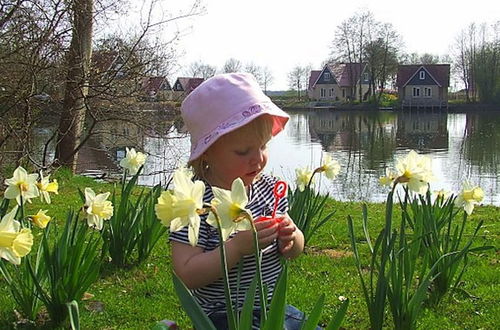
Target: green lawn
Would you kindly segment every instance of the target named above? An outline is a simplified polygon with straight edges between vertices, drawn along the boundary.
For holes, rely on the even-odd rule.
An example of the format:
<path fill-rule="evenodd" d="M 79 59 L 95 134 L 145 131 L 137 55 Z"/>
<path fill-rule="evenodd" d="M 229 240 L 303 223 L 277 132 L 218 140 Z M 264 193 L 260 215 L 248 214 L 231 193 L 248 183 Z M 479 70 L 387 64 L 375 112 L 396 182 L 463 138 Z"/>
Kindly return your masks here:
<path fill-rule="evenodd" d="M 115 269 L 109 263 L 104 266 L 101 277 L 89 290 L 93 297 L 80 303 L 80 310 L 82 329 L 147 329 L 163 318 L 177 321 L 183 329 L 191 328 L 189 320 L 181 308 L 172 286 L 169 243 L 166 234 L 156 246 L 151 256 L 144 264 L 128 269 Z M 328 207 L 337 210 L 335 219 L 321 228 L 304 254 L 290 263 L 288 302 L 307 312 L 311 310 L 320 293 L 326 293 L 325 306 L 322 319 L 326 324 L 339 304 L 338 296 L 343 295 L 351 300 L 343 326 L 347 329 L 369 329 L 369 324 L 367 311 L 351 251 L 346 222 L 347 215 L 352 215 L 355 221 L 355 227 L 362 255 L 366 257 L 367 245 L 363 244 L 361 224 L 361 204 L 330 201 Z M 462 291 L 447 296 L 438 308 L 425 309 L 419 323 L 419 329 L 495 329 L 500 322 L 500 269 L 497 249 L 470 258 L 470 265 L 463 278 Z M 76 188 L 92 187 L 96 192 L 110 191 L 113 185 L 98 183 L 88 178 L 59 175 L 60 195 L 54 196 L 52 205 L 41 205 L 36 201 L 27 207 L 29 214 L 43 207 L 58 219 L 64 219 L 67 207 L 77 209 L 82 206 Z M 476 244 L 498 245 L 500 230 L 499 207 L 478 207 L 470 218 L 468 229 L 469 234 L 479 219 L 485 221 Z M 15 307 L 4 280 L 0 277 L 0 329 L 11 329 L 16 319 L 13 311 Z M 368 204 L 370 232 L 375 237 L 381 228 L 385 209 L 383 204 Z M 386 327 L 391 328 L 390 318 Z"/>

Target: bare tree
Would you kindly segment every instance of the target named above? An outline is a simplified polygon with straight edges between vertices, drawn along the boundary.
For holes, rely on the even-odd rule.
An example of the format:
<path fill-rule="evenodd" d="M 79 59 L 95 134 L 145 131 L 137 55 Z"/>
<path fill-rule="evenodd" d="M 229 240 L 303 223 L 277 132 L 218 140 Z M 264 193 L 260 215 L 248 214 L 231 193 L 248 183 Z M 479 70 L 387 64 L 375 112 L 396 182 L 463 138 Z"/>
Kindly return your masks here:
<path fill-rule="evenodd" d="M 242 63 L 238 60 L 234 58 L 230 58 L 224 63 L 223 68 L 223 73 L 227 73 L 238 72 L 242 69 Z"/>
<path fill-rule="evenodd" d="M 207 64 L 204 63 L 200 61 L 195 61 L 197 62 L 192 62 L 188 67 L 187 72 L 188 76 L 193 77 L 198 77 L 202 78 L 207 79 L 214 76 L 217 72 L 217 68 L 214 66 Z"/>
<path fill-rule="evenodd" d="M 244 71 L 253 75 L 261 87 L 263 85 L 262 80 L 263 73 L 262 71 L 262 67 L 259 66 L 252 62 L 250 62 L 245 65 Z"/>
<path fill-rule="evenodd" d="M 272 73 L 268 67 L 267 66 L 263 68 L 262 73 L 262 87 L 265 93 L 267 93 L 268 88 L 270 84 L 274 81 L 274 78 Z"/>
<path fill-rule="evenodd" d="M 300 99 L 301 97 L 301 91 L 302 91 L 304 87 L 303 82 L 304 84 L 303 78 L 305 74 L 306 71 L 304 67 L 297 65 L 288 73 L 288 84 L 291 90 L 295 90 L 297 93 L 297 98 Z"/>

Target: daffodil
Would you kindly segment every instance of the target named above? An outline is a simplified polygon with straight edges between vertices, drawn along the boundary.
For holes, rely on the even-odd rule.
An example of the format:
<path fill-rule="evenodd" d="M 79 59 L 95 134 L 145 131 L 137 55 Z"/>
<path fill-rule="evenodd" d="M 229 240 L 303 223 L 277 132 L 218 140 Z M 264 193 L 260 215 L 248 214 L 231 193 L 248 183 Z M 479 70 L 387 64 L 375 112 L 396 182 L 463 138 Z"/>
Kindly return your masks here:
<path fill-rule="evenodd" d="M 136 174 L 140 167 L 145 163 L 147 156 L 144 154 L 140 152 L 135 152 L 137 151 L 133 148 L 129 149 L 130 148 L 126 148 L 126 157 L 121 160 L 120 162 L 120 166 L 128 170 L 132 176 L 133 175 Z"/>
<path fill-rule="evenodd" d="M 48 204 L 52 203 L 51 202 L 51 198 L 49 193 L 53 193 L 58 194 L 58 183 L 55 179 L 51 182 L 49 181 L 50 175 L 44 177 L 42 173 L 40 171 L 40 180 L 37 184 L 38 189 L 40 193 L 40 195 L 42 202 L 46 202 Z"/>
<path fill-rule="evenodd" d="M 20 223 L 14 219 L 18 207 L 16 206 L 8 213 L 3 217 L 0 223 L 0 257 L 16 265 L 19 265 L 22 257 L 26 256 L 31 250 L 33 243 L 33 236 L 30 229 L 26 228 L 20 229 Z"/>
<path fill-rule="evenodd" d="M 419 155 L 414 151 L 412 149 L 406 157 L 399 159 L 396 166 L 397 172 L 397 177 L 396 181 L 402 183 L 406 183 L 409 189 L 419 194 L 425 194 L 428 188 L 428 183 L 434 179 L 432 168 L 431 159 L 425 156 Z"/>
<path fill-rule="evenodd" d="M 440 189 L 433 192 L 433 193 L 436 198 L 441 198 L 446 201 L 451 194 L 451 192 L 444 189 Z"/>
<path fill-rule="evenodd" d="M 111 218 L 113 214 L 113 206 L 111 202 L 107 200 L 110 194 L 109 192 L 103 193 L 96 195 L 94 191 L 90 188 L 85 188 L 85 203 L 84 208 L 87 215 L 87 224 L 92 227 L 98 230 L 101 230 L 103 226 L 103 220 L 107 220 Z"/>
<path fill-rule="evenodd" d="M 47 210 L 42 210 L 40 209 L 36 214 L 29 217 L 31 220 L 35 225 L 36 226 L 43 229 L 44 228 L 46 228 L 47 224 L 50 222 L 51 218 L 51 217 L 46 214 L 47 212 Z"/>
<path fill-rule="evenodd" d="M 379 178 L 379 183 L 384 186 L 388 186 L 392 185 L 392 184 L 396 178 L 396 174 L 391 171 L 392 170 L 386 169 L 386 175 L 382 177 Z"/>
<path fill-rule="evenodd" d="M 173 211 L 173 206 L 175 198 L 169 191 L 163 191 L 156 201 L 158 202 L 155 206 L 155 212 L 157 217 L 162 223 L 164 225 L 168 227 L 170 226 L 171 222 L 174 218 Z"/>
<path fill-rule="evenodd" d="M 21 200 L 29 202 L 31 198 L 39 197 L 39 192 L 37 186 L 36 186 L 38 174 L 28 174 L 26 170 L 20 166 L 14 171 L 12 178 L 5 180 L 5 184 L 9 186 L 5 191 L 4 196 L 8 199 L 16 199 L 18 205 L 21 205 Z"/>
<path fill-rule="evenodd" d="M 329 179 L 333 179 L 339 174 L 340 170 L 340 164 L 335 160 L 333 160 L 329 154 L 324 154 L 323 161 L 323 163 L 318 170 L 318 172 L 324 172 L 325 176 Z"/>
<path fill-rule="evenodd" d="M 463 184 L 461 192 L 458 195 L 455 201 L 455 204 L 460 207 L 463 207 L 465 211 L 468 215 L 472 214 L 475 205 L 480 203 L 484 197 L 484 191 L 478 186 L 474 186 L 469 182 L 467 181 Z"/>
<path fill-rule="evenodd" d="M 189 241 L 192 246 L 196 246 L 198 239 L 200 223 L 200 214 L 204 213 L 203 204 L 203 198 L 205 190 L 205 184 L 201 181 L 197 180 L 193 182 L 191 179 L 191 172 L 183 168 L 175 170 L 173 177 L 174 185 L 173 195 L 169 193 L 163 193 L 158 200 L 158 204 L 155 206 L 156 214 L 165 226 L 170 226 L 170 231 L 174 232 L 182 229 L 183 227 L 188 226 L 188 235 Z"/>
<path fill-rule="evenodd" d="M 224 241 L 233 233 L 240 230 L 250 230 L 252 227 L 252 218 L 251 211 L 245 208 L 248 203 L 248 198 L 244 184 L 241 178 L 237 178 L 232 182 L 231 191 L 215 187 L 212 188 L 214 195 L 214 199 L 212 200 L 212 204 L 215 208 L 220 219 L 220 226 L 222 234 L 222 238 Z M 218 223 L 215 214 L 211 212 L 206 222 L 214 227 L 218 227 Z"/>
<path fill-rule="evenodd" d="M 313 177 L 313 171 L 306 167 L 307 168 L 302 168 L 296 169 L 296 182 L 297 186 L 300 191 L 304 191 L 305 187 L 309 184 L 310 180 L 312 184 L 311 178 Z"/>

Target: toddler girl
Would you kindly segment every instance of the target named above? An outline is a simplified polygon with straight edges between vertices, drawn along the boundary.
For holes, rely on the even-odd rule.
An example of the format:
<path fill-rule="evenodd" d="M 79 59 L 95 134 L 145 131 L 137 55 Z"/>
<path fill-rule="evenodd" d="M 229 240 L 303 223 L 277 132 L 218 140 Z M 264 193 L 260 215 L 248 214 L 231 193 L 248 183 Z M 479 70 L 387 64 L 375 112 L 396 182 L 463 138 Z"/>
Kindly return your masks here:
<path fill-rule="evenodd" d="M 181 107 L 181 113 L 191 138 L 191 148 L 189 163 L 195 174 L 195 178 L 204 181 L 206 185 L 204 201 L 208 203 L 213 199 L 212 186 L 230 190 L 232 182 L 237 178 L 241 178 L 245 185 L 249 199 L 247 206 L 254 218 L 270 215 L 274 204 L 273 188 L 277 178 L 262 173 L 268 159 L 267 142 L 283 129 L 290 117 L 279 108 L 263 93 L 252 75 L 243 73 L 230 73 L 216 76 L 205 81 L 186 97 Z M 187 228 L 170 234 L 174 270 L 191 292 L 218 329 L 227 329 L 225 298 L 219 247 L 220 243 L 217 229 L 207 224 L 206 215 L 201 217 L 197 247 L 189 244 Z M 264 250 L 262 258 L 262 280 L 268 287 L 268 300 L 272 295 L 277 279 L 282 269 L 279 257 L 296 258 L 303 250 L 304 236 L 287 214 L 288 202 L 286 197 L 280 200 L 278 206 L 281 221 L 265 220 L 254 223 L 258 233 L 259 248 Z M 226 254 L 230 286 L 233 300 L 241 311 L 246 292 L 256 272 L 252 231 L 241 231 L 231 235 L 226 244 Z M 286 329 L 298 328 L 303 314 L 293 307 L 287 306 Z M 254 309 L 254 327 L 258 329 L 260 302 L 257 294 Z M 242 273 L 237 287 L 238 265 L 242 261 Z"/>

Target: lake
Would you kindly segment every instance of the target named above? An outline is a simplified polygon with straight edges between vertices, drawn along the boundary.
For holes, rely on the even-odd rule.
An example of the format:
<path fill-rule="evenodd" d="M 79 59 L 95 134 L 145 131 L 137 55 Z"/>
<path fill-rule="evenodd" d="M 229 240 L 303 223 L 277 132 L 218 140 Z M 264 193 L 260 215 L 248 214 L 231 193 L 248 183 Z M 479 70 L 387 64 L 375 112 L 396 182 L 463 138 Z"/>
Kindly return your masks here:
<path fill-rule="evenodd" d="M 378 182 L 379 177 L 385 175 L 385 168 L 394 168 L 397 159 L 407 154 L 410 149 L 431 157 L 434 171 L 437 181 L 431 183 L 431 190 L 443 189 L 458 192 L 463 181 L 467 179 L 483 188 L 485 192 L 485 204 L 500 205 L 500 187 L 498 173 L 498 167 L 500 163 L 500 112 L 491 111 L 485 112 L 477 111 L 466 113 L 397 112 L 387 111 L 365 112 L 321 110 L 304 112 L 289 112 L 291 117 L 286 129 L 269 142 L 269 159 L 266 171 L 293 183 L 296 168 L 308 166 L 314 169 L 320 165 L 323 152 L 327 152 L 341 164 L 341 174 L 333 181 L 322 179 L 316 183 L 322 192 L 327 192 L 336 199 L 358 201 L 384 201 L 388 188 L 381 187 Z M 144 172 L 154 174 L 141 177 L 140 183 L 150 185 L 167 181 L 171 174 L 163 172 L 186 162 L 189 152 L 189 137 L 173 127 L 165 137 L 146 137 L 143 141 L 144 149 L 150 156 Z"/>
<path fill-rule="evenodd" d="M 433 168 L 437 180 L 431 183 L 431 190 L 443 189 L 458 192 L 463 181 L 467 179 L 483 188 L 485 192 L 484 203 L 500 206 L 500 186 L 498 172 L 500 161 L 500 108 L 499 111 L 473 111 L 462 113 L 446 113 L 407 111 L 402 112 L 382 111 L 343 111 L 325 110 L 301 112 L 289 112 L 291 118 L 285 130 L 269 142 L 269 159 L 266 171 L 281 177 L 293 185 L 296 168 L 308 166 L 313 169 L 320 165 L 323 152 L 327 152 L 341 164 L 341 174 L 333 181 L 322 179 L 316 185 L 323 193 L 327 193 L 339 200 L 364 201 L 384 201 L 388 188 L 379 186 L 378 179 L 385 174 L 385 168 L 394 168 L 396 161 L 413 149 L 432 158 Z M 146 120 L 150 125 L 138 125 L 122 121 L 106 121 L 96 129 L 105 133 L 97 134 L 81 152 L 78 172 L 88 175 L 101 175 L 104 171 L 108 177 L 121 173 L 116 163 L 124 156 L 125 146 L 133 147 L 150 155 L 139 183 L 144 185 L 165 184 L 170 179 L 173 169 L 186 162 L 189 152 L 189 138 L 186 133 L 182 133 L 182 122 L 174 122 L 165 119 L 151 111 Z M 37 129 L 34 142 L 40 145 L 37 149 L 41 150 L 55 128 L 52 121 Z"/>

